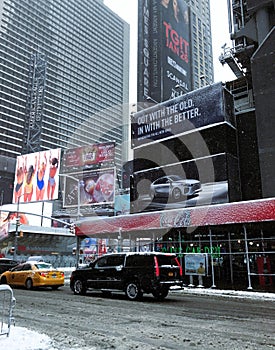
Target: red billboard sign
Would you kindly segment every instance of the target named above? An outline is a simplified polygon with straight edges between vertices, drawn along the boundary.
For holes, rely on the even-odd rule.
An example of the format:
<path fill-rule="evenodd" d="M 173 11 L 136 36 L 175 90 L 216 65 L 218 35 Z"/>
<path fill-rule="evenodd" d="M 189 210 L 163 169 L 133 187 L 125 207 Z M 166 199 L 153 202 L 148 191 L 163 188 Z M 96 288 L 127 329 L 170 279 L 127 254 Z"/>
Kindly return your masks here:
<path fill-rule="evenodd" d="M 97 165 L 103 163 L 110 163 L 114 162 L 115 152 L 115 142 L 108 142 L 106 143 L 92 144 L 87 146 L 79 147 L 71 149 L 65 150 L 63 160 L 63 172 L 71 172 L 75 168 L 88 168 L 94 165 Z"/>

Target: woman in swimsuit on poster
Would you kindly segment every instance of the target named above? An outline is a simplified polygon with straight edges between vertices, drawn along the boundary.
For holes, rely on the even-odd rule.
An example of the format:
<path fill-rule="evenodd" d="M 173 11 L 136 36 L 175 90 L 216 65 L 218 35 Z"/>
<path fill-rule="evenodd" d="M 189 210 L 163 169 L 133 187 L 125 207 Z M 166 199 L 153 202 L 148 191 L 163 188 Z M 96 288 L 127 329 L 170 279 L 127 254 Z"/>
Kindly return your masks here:
<path fill-rule="evenodd" d="M 20 157 L 20 159 L 22 158 L 23 160 L 21 165 L 18 157 L 18 164 L 16 173 L 16 177 L 17 181 L 14 191 L 14 203 L 17 203 L 18 200 L 22 194 L 23 185 L 24 179 L 24 158 L 22 157 Z"/>
<path fill-rule="evenodd" d="M 48 183 L 47 192 L 48 199 L 51 200 L 53 199 L 55 189 L 56 185 L 55 176 L 57 172 L 58 167 L 58 163 L 59 163 L 57 158 L 52 158 L 51 153 L 50 156 L 50 166 Z"/>
<path fill-rule="evenodd" d="M 29 202 L 32 200 L 33 190 L 33 181 L 36 170 L 37 164 L 37 156 L 35 156 L 35 166 L 31 165 L 28 167 L 28 171 L 27 168 L 27 157 L 25 157 L 25 172 L 24 191 L 24 202 Z"/>
<path fill-rule="evenodd" d="M 37 178 L 36 197 L 37 202 L 38 201 L 42 201 L 44 199 L 45 187 L 45 183 L 44 178 L 46 170 L 47 163 L 46 152 L 44 154 L 44 161 L 41 163 L 40 159 L 41 153 L 39 153 L 38 163 Z"/>

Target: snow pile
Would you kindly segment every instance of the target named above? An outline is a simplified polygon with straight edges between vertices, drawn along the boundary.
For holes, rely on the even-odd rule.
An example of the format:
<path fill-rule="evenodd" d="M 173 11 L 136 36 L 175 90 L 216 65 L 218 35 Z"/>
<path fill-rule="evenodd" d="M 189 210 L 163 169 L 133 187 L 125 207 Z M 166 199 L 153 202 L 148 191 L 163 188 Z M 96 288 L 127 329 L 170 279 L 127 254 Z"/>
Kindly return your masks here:
<path fill-rule="evenodd" d="M 261 292 L 254 292 L 253 290 L 249 291 L 224 290 L 211 288 L 210 289 L 206 288 L 185 288 L 179 292 L 185 294 L 210 295 L 226 297 L 251 299 L 275 301 L 275 293 Z M 172 291 L 173 293 L 173 288 Z"/>
<path fill-rule="evenodd" d="M 19 350 L 59 350 L 52 346 L 52 342 L 51 338 L 46 335 L 35 332 L 22 327 L 11 326 L 10 332 L 10 336 L 2 335 L 0 337 L 0 349 Z"/>

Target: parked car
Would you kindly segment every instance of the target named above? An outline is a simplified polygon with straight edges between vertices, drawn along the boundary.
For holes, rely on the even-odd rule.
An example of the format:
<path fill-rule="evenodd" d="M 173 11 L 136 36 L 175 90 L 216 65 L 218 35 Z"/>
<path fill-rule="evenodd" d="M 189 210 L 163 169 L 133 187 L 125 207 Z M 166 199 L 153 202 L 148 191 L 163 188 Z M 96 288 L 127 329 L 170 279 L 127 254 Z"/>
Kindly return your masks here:
<path fill-rule="evenodd" d="M 22 286 L 31 289 L 35 287 L 50 287 L 53 289 L 57 289 L 64 285 L 64 272 L 54 269 L 51 264 L 43 262 L 34 262 L 30 261 L 18 265 L 10 270 L 3 273 L 0 277 L 0 284 L 7 284 L 11 286 Z"/>
<path fill-rule="evenodd" d="M 27 262 L 33 261 L 38 262 L 45 262 L 43 257 L 41 256 L 30 256 L 29 258 L 28 256 Z"/>
<path fill-rule="evenodd" d="M 183 179 L 177 175 L 171 175 L 169 176 L 164 176 L 156 180 L 151 184 L 150 189 L 150 196 L 152 200 L 157 197 L 163 197 L 171 199 L 177 201 L 190 197 L 195 196 L 201 189 L 201 185 L 200 181 L 191 179 Z"/>
<path fill-rule="evenodd" d="M 125 253 L 113 253 L 104 255 L 93 262 L 86 268 L 79 268 L 73 271 L 70 278 L 70 287 L 74 294 L 84 295 L 88 289 L 100 290 L 105 293 L 120 291 L 124 292 L 129 300 L 136 300 L 142 297 L 143 293 L 152 293 L 155 298 L 164 299 L 168 294 L 171 286 L 178 286 L 180 289 L 183 285 L 182 277 L 182 268 L 175 254 L 171 254 L 151 252 L 146 253 L 134 252 L 132 253 L 129 252 Z"/>
<path fill-rule="evenodd" d="M 20 263 L 16 261 L 8 258 L 0 258 L 0 274 L 1 274 L 6 271 L 9 270 L 14 267 L 18 265 Z"/>

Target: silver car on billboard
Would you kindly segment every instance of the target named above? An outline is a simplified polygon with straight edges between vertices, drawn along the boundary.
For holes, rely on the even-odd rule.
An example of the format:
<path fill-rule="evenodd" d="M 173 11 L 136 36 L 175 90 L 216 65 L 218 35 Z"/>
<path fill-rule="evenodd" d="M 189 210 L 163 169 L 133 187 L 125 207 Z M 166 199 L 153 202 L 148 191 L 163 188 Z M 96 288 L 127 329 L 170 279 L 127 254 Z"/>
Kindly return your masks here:
<path fill-rule="evenodd" d="M 199 191 L 201 191 L 201 185 L 200 181 L 192 179 L 183 179 L 177 175 L 170 175 L 168 176 L 164 176 L 156 180 L 151 184 L 150 189 L 150 196 L 152 200 L 159 198 L 166 198 L 170 199 L 174 201 L 178 201 L 190 198 L 198 194 Z"/>

